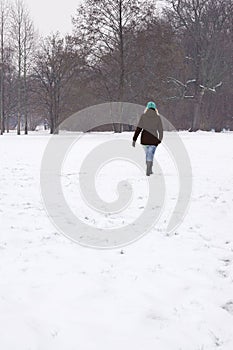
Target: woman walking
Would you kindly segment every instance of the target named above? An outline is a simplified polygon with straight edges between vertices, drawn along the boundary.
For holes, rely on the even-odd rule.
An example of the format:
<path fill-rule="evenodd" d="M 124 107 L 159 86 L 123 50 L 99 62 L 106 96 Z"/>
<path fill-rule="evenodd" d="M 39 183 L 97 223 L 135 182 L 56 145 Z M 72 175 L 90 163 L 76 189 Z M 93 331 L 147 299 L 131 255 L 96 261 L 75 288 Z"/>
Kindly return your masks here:
<path fill-rule="evenodd" d="M 148 102 L 146 109 L 143 115 L 141 116 L 133 137 L 133 142 L 132 144 L 134 148 L 139 135 L 142 130 L 141 139 L 141 143 L 144 147 L 146 155 L 146 175 L 149 176 L 153 173 L 152 170 L 154 156 L 156 148 L 161 142 L 163 138 L 163 129 L 162 124 L 157 108 L 156 104 L 153 102 Z"/>

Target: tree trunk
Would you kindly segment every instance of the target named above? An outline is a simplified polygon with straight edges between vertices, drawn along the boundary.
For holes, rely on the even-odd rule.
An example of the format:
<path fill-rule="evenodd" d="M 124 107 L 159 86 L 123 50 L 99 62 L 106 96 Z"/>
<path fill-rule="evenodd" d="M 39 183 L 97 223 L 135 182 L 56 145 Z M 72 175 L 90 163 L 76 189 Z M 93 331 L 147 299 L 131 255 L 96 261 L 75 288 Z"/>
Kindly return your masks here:
<path fill-rule="evenodd" d="M 1 135 L 3 134 L 4 130 L 4 95 L 3 91 L 4 81 L 4 24 L 3 17 L 2 15 L 1 22 L 1 79 L 0 90 L 1 88 L 0 95 L 0 117 L 0 121 Z"/>
<path fill-rule="evenodd" d="M 28 133 L 28 121 L 27 114 L 25 114 L 25 135 L 29 134 Z"/>
<path fill-rule="evenodd" d="M 19 53 L 18 64 L 18 78 L 17 95 L 18 100 L 17 103 L 17 123 L 18 121 L 17 128 L 17 135 L 20 135 L 21 127 L 20 122 L 21 124 L 21 43 L 19 40 L 19 50 L 18 55 Z"/>
<path fill-rule="evenodd" d="M 120 123 L 113 123 L 113 129 L 115 133 L 121 133 L 122 131 L 122 124 Z"/>
<path fill-rule="evenodd" d="M 8 134 L 9 132 L 9 118 L 7 113 L 6 118 L 6 130 Z"/>
<path fill-rule="evenodd" d="M 20 105 L 18 102 L 17 120 L 17 135 L 20 135 L 21 127 L 20 122 L 21 124 L 21 118 L 20 109 Z"/>
<path fill-rule="evenodd" d="M 196 97 L 194 101 L 193 115 L 192 126 L 190 131 L 196 131 L 200 129 L 201 119 L 201 105 L 204 94 L 204 90 L 202 88 L 202 90 L 198 92 Z"/>
<path fill-rule="evenodd" d="M 120 0 L 119 5 L 119 32 L 120 52 L 120 72 L 119 91 L 118 101 L 123 103 L 124 93 L 124 82 L 125 76 L 124 57 L 124 46 L 123 29 L 122 20 L 123 22 L 122 15 L 122 0 Z M 121 133 L 123 130 L 123 126 L 122 122 L 118 123 L 114 123 L 114 131 L 117 133 Z"/>
<path fill-rule="evenodd" d="M 54 124 L 54 117 L 53 112 L 51 107 L 50 106 L 50 111 L 49 115 L 50 119 L 50 134 L 53 134 L 54 132 L 55 127 Z"/>
<path fill-rule="evenodd" d="M 26 73 L 26 62 L 25 60 L 24 67 L 24 112 L 25 128 L 25 134 L 28 134 L 28 110 L 27 105 L 28 101 L 27 94 L 27 85 L 26 78 L 27 80 Z"/>
<path fill-rule="evenodd" d="M 58 86 L 55 86 L 54 84 L 53 93 L 53 102 L 54 108 L 53 112 L 54 116 L 54 134 L 58 134 L 59 130 L 58 132 L 59 113 L 59 97 Z"/>
<path fill-rule="evenodd" d="M 0 105 L 0 127 L 1 131 L 0 134 L 3 135 L 4 129 L 4 115 L 3 100 L 4 102 L 3 93 L 3 83 L 4 85 L 3 80 L 3 64 L 1 64 L 1 83 L 0 87 L 1 91 L 0 92 L 0 100 L 1 98 Z"/>

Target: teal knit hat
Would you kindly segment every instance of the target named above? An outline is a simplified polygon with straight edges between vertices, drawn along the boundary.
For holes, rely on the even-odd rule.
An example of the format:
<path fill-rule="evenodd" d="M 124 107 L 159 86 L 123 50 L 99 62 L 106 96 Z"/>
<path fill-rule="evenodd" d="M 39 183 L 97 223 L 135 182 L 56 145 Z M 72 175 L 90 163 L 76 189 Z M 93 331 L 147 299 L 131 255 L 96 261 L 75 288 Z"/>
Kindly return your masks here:
<path fill-rule="evenodd" d="M 147 103 L 147 109 L 156 109 L 157 107 L 155 103 L 151 101 Z"/>

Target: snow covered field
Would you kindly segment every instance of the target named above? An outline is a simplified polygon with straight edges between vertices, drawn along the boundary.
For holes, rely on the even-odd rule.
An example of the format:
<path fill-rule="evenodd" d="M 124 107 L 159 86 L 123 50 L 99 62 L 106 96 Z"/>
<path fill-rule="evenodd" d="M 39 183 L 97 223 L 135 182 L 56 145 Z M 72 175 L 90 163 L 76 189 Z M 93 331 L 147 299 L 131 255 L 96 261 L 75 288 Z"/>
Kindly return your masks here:
<path fill-rule="evenodd" d="M 182 225 L 171 235 L 165 235 L 163 228 L 177 195 L 177 181 L 174 167 L 169 160 L 163 146 L 157 149 L 156 157 L 164 171 L 166 181 L 167 195 L 164 211 L 160 220 L 151 232 L 135 243 L 119 249 L 105 251 L 86 248 L 72 242 L 59 233 L 50 221 L 43 206 L 40 191 L 40 164 L 49 136 L 36 133 L 26 136 L 4 135 L 0 140 L 0 350 L 7 350 L 161 350 L 233 350 L 233 133 L 216 134 L 203 132 L 193 133 L 179 133 L 189 153 L 193 172 L 193 190 L 190 206 Z M 97 182 L 103 199 L 114 198 L 114 188 L 119 178 L 131 178 L 136 195 L 131 209 L 123 216 L 106 218 L 104 225 L 122 225 L 124 220 L 129 221 L 143 209 L 146 177 L 131 165 L 116 163 L 102 171 Z M 76 213 L 92 225 L 101 224 L 101 219 L 81 203 L 76 186 L 77 179 L 76 168 L 86 151 L 106 140 L 121 137 L 131 140 L 132 134 L 115 135 L 107 134 L 89 134 L 81 140 L 77 147 L 76 162 L 67 160 L 62 181 L 66 198 Z"/>

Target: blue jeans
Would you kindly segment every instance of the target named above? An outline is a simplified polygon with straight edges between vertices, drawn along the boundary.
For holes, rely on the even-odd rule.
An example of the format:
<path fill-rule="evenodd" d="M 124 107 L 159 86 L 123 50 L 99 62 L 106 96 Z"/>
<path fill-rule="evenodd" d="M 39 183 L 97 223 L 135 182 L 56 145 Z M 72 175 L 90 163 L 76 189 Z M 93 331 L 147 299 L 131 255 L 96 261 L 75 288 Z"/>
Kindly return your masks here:
<path fill-rule="evenodd" d="M 143 146 L 146 154 L 146 162 L 153 162 L 155 152 L 156 148 L 156 146 L 154 145 L 145 145 Z"/>

